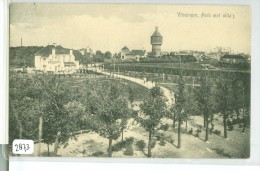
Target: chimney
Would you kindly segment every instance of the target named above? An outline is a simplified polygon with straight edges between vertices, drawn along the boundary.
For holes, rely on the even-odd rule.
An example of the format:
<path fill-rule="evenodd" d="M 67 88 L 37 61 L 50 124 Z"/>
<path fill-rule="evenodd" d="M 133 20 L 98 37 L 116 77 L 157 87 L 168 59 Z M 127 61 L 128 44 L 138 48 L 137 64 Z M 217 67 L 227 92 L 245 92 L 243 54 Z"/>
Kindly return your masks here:
<path fill-rule="evenodd" d="M 73 50 L 71 48 L 70 50 L 70 55 L 74 54 L 73 53 Z"/>
<path fill-rule="evenodd" d="M 52 56 L 55 56 L 56 53 L 55 48 L 52 48 Z"/>

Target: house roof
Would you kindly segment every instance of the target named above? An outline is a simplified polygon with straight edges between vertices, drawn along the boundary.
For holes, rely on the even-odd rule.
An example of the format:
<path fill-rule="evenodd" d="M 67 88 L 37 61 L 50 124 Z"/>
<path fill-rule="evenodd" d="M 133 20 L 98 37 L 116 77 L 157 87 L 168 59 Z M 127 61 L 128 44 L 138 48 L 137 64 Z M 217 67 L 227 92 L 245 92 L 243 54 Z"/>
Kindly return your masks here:
<path fill-rule="evenodd" d="M 221 59 L 244 59 L 246 58 L 241 55 L 223 55 L 225 56 L 221 57 Z"/>
<path fill-rule="evenodd" d="M 141 56 L 145 56 L 144 55 L 146 51 L 144 50 L 133 50 L 128 54 L 126 55 L 132 55 L 137 56 L 137 55 Z"/>
<path fill-rule="evenodd" d="M 125 46 L 120 50 L 125 51 L 129 51 L 129 49 Z"/>
<path fill-rule="evenodd" d="M 36 51 L 35 55 L 40 56 L 44 56 L 48 57 L 52 52 L 52 50 L 54 47 L 56 51 L 54 52 L 57 54 L 68 54 L 70 53 L 70 49 L 62 48 L 64 47 L 60 46 L 49 45 L 41 49 L 37 52 Z"/>

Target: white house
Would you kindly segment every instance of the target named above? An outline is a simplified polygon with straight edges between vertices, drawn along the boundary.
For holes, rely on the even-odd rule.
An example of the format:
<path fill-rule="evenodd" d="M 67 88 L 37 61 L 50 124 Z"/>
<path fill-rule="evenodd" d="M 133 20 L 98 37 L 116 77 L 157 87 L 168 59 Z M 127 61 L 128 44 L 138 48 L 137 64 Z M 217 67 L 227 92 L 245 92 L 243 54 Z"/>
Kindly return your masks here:
<path fill-rule="evenodd" d="M 48 45 L 40 50 L 36 53 L 35 54 L 35 66 L 36 70 L 42 71 L 46 73 L 47 72 L 55 73 L 64 72 L 75 72 L 78 68 L 79 70 L 79 61 L 76 61 L 73 52 L 73 50 L 64 48 L 61 46 Z"/>

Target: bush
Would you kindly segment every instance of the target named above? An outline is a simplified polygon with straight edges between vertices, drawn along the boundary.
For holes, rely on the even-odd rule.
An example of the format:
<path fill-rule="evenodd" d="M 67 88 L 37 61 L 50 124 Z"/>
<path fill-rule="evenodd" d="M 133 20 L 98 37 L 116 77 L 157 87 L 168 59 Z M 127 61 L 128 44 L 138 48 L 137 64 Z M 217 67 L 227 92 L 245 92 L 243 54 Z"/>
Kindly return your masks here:
<path fill-rule="evenodd" d="M 154 148 L 156 144 L 156 140 L 152 139 L 151 142 L 151 148 Z"/>
<path fill-rule="evenodd" d="M 163 124 L 165 125 L 161 125 L 160 128 L 161 129 L 165 131 L 167 131 L 169 128 L 169 124 Z"/>
<path fill-rule="evenodd" d="M 127 138 L 125 140 L 126 146 L 132 145 L 134 141 L 134 138 L 132 137 Z"/>
<path fill-rule="evenodd" d="M 122 150 L 122 149 L 132 145 L 134 141 L 134 138 L 132 137 L 128 137 L 130 138 L 127 138 L 123 141 L 119 142 L 114 145 L 113 144 L 112 151 L 118 151 Z"/>
<path fill-rule="evenodd" d="M 221 131 L 216 129 L 211 132 L 217 135 L 220 135 L 221 133 Z"/>
<path fill-rule="evenodd" d="M 132 146 L 129 146 L 129 148 L 128 146 L 124 152 L 124 155 L 131 156 L 133 155 L 133 150 Z"/>
<path fill-rule="evenodd" d="M 99 157 L 99 156 L 103 156 L 104 154 L 104 152 L 100 151 L 98 151 L 94 153 L 93 152 L 92 156 Z"/>
<path fill-rule="evenodd" d="M 164 140 L 164 137 L 161 137 L 160 139 L 160 143 L 158 143 L 162 146 L 164 146 L 166 144 Z"/>
<path fill-rule="evenodd" d="M 136 146 L 137 146 L 139 150 L 144 151 L 144 150 L 146 146 L 146 144 L 144 140 L 140 140 L 136 142 Z"/>
<path fill-rule="evenodd" d="M 224 149 L 223 149 L 215 148 L 217 149 L 212 149 L 216 151 L 216 153 L 222 156 L 226 157 L 231 158 L 231 155 L 228 153 L 224 152 Z"/>

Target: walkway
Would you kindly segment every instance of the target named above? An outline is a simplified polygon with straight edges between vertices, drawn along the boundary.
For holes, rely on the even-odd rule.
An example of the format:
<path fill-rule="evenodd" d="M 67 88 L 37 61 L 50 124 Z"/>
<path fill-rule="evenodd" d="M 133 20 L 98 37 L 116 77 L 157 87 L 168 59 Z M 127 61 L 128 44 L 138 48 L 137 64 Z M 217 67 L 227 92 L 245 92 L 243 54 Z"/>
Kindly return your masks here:
<path fill-rule="evenodd" d="M 155 86 L 155 82 L 148 81 L 144 81 L 143 79 L 127 76 L 118 74 L 111 73 L 111 75 L 115 77 L 115 78 L 119 78 L 134 82 L 147 88 L 150 89 Z M 174 99 L 173 94 L 174 96 L 173 92 L 166 88 L 161 86 L 159 86 L 162 91 L 167 99 L 167 102 L 166 103 L 169 109 L 172 106 L 174 102 L 173 97 Z M 110 73 L 100 69 L 96 69 L 95 71 L 104 75 L 110 76 L 110 74 Z"/>

